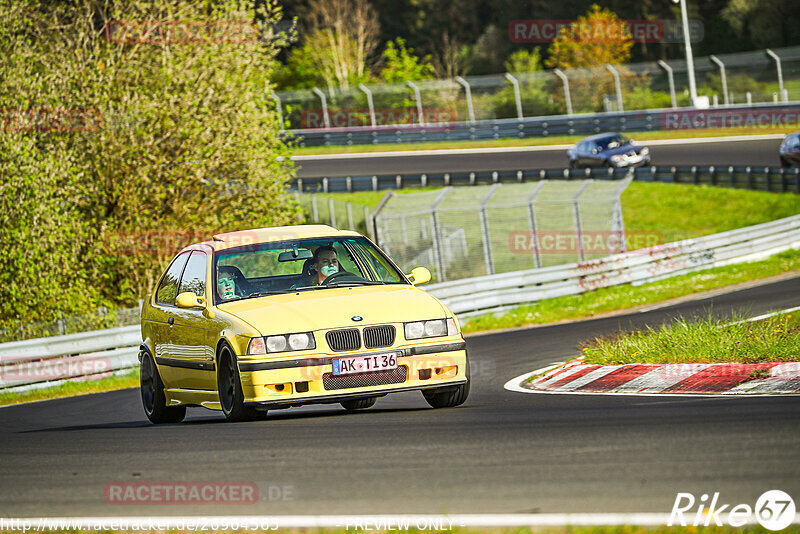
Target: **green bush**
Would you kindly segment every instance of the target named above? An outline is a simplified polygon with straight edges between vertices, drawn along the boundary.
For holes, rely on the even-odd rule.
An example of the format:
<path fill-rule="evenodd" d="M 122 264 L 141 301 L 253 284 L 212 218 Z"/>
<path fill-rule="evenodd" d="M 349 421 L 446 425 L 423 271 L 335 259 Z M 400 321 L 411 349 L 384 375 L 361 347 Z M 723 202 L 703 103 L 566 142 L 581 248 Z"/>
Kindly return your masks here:
<path fill-rule="evenodd" d="M 280 11 L 270 3 L 256 11 L 239 8 L 239 2 L 189 3 L 165 0 L 101 4 L 88 0 L 68 4 L 40 1 L 0 0 L 0 108 L 6 115 L 0 133 L 0 255 L 0 326 L 52 319 L 58 314 L 77 314 L 96 309 L 98 305 L 131 306 L 148 294 L 168 259 L 187 242 L 207 239 L 216 232 L 297 222 L 300 215 L 293 201 L 285 199 L 285 183 L 293 171 L 275 158 L 289 153 L 279 136 L 277 114 L 268 95 L 282 36 L 270 34 L 271 24 L 280 18 Z M 173 21 L 153 31 L 148 39 L 120 40 L 103 33 L 110 21 L 144 21 Z M 174 21 L 224 21 L 231 34 L 201 33 L 201 40 L 180 40 L 169 32 Z M 243 39 L 232 32 L 245 31 Z"/>

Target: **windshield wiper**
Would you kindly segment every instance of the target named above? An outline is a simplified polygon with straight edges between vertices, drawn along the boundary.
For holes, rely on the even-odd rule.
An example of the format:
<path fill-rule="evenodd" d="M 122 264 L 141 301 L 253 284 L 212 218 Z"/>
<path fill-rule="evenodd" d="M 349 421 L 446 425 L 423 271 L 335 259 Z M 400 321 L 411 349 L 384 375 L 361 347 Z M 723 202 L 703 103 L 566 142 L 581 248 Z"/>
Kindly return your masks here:
<path fill-rule="evenodd" d="M 351 285 L 356 285 L 354 286 L 363 285 L 384 285 L 386 282 L 378 281 L 369 281 L 366 280 L 362 281 L 353 281 L 333 282 L 327 285 L 330 287 L 341 287 Z"/>

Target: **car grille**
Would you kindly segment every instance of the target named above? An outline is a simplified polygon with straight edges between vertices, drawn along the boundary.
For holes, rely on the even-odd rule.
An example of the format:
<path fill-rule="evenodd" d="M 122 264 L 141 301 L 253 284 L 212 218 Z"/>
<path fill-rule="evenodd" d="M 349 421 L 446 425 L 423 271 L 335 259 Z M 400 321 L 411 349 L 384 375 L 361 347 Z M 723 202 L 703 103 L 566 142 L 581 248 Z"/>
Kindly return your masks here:
<path fill-rule="evenodd" d="M 362 346 L 358 329 L 353 328 L 351 329 L 333 330 L 326 333 L 326 340 L 330 348 L 334 351 L 350 351 L 359 349 Z"/>
<path fill-rule="evenodd" d="M 376 348 L 389 347 L 394 344 L 395 336 L 395 327 L 390 325 L 386 325 L 384 326 L 373 326 L 364 328 L 363 333 L 365 348 Z"/>
<path fill-rule="evenodd" d="M 407 377 L 407 366 L 400 366 L 395 369 L 385 371 L 381 371 L 344 375 L 335 375 L 328 373 L 323 373 L 323 385 L 325 390 L 335 390 L 402 383 L 406 381 Z"/>

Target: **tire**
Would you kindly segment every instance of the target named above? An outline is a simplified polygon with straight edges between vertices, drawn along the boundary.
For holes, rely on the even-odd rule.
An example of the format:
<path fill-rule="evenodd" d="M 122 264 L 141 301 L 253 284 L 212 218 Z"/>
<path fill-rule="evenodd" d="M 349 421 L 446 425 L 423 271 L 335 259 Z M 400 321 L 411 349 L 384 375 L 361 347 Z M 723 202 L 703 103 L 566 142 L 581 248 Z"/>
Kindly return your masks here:
<path fill-rule="evenodd" d="M 445 408 L 459 406 L 465 402 L 469 394 L 471 381 L 469 369 L 469 363 L 467 360 L 467 381 L 463 384 L 456 387 L 444 388 L 441 390 L 437 389 L 423 390 L 423 395 L 428 404 L 434 408 Z"/>
<path fill-rule="evenodd" d="M 259 412 L 252 406 L 244 405 L 244 396 L 236 358 L 229 346 L 225 343 L 220 350 L 217 365 L 217 376 L 219 399 L 223 414 L 229 422 L 247 421 L 266 416 L 266 412 Z"/>
<path fill-rule="evenodd" d="M 140 390 L 144 411 L 150 421 L 155 424 L 178 423 L 184 419 L 186 414 L 186 406 L 166 406 L 166 401 L 163 384 L 152 356 L 145 351 L 140 368 Z"/>
<path fill-rule="evenodd" d="M 370 397 L 366 398 L 362 398 L 340 402 L 343 408 L 348 411 L 363 410 L 371 407 L 377 402 L 377 397 Z"/>

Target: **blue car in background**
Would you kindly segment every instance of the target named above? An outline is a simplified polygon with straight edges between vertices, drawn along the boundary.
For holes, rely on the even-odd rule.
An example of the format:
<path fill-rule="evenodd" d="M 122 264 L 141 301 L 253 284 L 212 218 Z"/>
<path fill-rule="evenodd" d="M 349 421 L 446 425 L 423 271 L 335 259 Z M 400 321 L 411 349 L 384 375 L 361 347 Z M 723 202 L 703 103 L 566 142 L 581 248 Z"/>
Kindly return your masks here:
<path fill-rule="evenodd" d="M 794 132 L 787 135 L 784 139 L 779 150 L 781 163 L 782 167 L 786 168 L 794 166 L 800 166 L 800 132 Z"/>
<path fill-rule="evenodd" d="M 568 149 L 569 166 L 573 169 L 589 167 L 632 167 L 650 164 L 649 148 L 637 145 L 630 139 L 619 133 L 608 132 L 590 136 L 579 141 L 575 147 Z"/>

